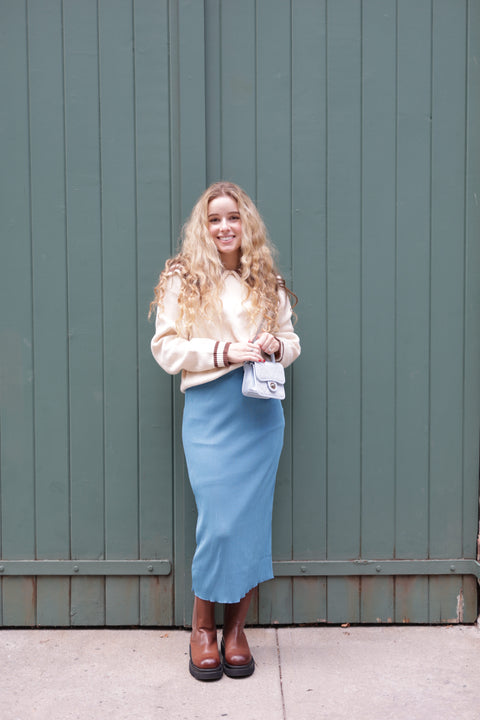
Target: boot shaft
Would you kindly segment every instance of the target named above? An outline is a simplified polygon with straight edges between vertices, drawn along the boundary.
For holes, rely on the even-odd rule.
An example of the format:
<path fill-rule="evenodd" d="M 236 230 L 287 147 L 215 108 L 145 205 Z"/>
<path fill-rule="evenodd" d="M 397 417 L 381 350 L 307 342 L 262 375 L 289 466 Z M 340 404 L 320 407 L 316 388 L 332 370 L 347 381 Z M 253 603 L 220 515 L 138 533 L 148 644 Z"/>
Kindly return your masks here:
<path fill-rule="evenodd" d="M 237 603 L 229 604 L 225 604 L 224 609 L 223 635 L 229 634 L 234 629 L 238 632 L 243 630 L 254 590 L 252 588 L 249 593 Z"/>
<path fill-rule="evenodd" d="M 195 596 L 194 601 L 192 620 L 192 631 L 204 631 L 210 633 L 216 632 L 215 613 L 215 603 L 203 600 Z"/>

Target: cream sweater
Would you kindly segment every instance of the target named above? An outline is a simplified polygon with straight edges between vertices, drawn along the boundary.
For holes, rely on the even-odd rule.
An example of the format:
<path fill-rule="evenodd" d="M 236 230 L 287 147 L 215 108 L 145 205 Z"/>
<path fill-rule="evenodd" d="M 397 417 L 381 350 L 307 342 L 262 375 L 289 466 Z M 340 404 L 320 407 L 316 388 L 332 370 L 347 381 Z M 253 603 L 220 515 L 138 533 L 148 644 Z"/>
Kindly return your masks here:
<path fill-rule="evenodd" d="M 156 331 L 151 343 L 152 353 L 159 365 L 169 374 L 176 374 L 182 371 L 181 388 L 182 393 L 190 387 L 213 381 L 243 364 L 229 364 L 226 359 L 227 343 L 236 342 L 245 342 L 254 338 L 259 328 L 252 327 L 248 312 L 249 301 L 245 301 L 246 289 L 237 273 L 233 271 L 226 271 L 223 290 L 220 295 L 223 307 L 223 312 L 214 323 L 199 322 L 194 326 L 191 339 L 186 339 L 178 335 L 175 326 L 178 315 L 178 297 L 181 281 L 177 275 L 172 275 L 166 290 L 162 309 L 157 311 L 156 322 Z M 292 312 L 288 296 L 284 289 L 279 290 L 280 301 L 278 321 L 279 329 L 275 334 L 281 346 L 277 359 L 286 368 L 300 355 L 300 345 L 298 336 L 294 332 L 291 319 Z"/>

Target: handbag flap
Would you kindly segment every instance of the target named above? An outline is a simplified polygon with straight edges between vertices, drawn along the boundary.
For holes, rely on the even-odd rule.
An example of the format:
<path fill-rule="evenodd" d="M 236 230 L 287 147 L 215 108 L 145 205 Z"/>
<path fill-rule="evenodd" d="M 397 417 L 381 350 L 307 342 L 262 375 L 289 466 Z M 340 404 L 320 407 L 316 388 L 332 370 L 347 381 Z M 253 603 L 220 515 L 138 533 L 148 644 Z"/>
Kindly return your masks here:
<path fill-rule="evenodd" d="M 263 362 L 265 363 L 255 363 L 255 373 L 258 380 L 267 382 L 272 381 L 282 384 L 285 382 L 285 375 L 283 366 L 279 363 L 268 361 Z"/>

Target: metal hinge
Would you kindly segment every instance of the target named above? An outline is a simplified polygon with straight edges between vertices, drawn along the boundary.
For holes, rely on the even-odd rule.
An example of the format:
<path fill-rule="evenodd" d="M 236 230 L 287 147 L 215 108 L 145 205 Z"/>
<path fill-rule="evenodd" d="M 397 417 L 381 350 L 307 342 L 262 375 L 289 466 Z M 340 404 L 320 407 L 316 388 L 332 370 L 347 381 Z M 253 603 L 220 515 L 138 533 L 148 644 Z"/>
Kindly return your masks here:
<path fill-rule="evenodd" d="M 458 558 L 454 559 L 400 560 L 367 560 L 361 559 L 348 561 L 332 560 L 312 561 L 278 561 L 273 563 L 275 576 L 326 576 L 363 576 L 388 575 L 392 576 L 405 575 L 475 575 L 480 581 L 480 562 L 473 559 Z"/>
<path fill-rule="evenodd" d="M 14 560 L 0 560 L 0 574 L 6 576 L 10 575 L 21 576 L 146 576 L 165 576 L 171 574 L 171 562 L 167 560 Z"/>

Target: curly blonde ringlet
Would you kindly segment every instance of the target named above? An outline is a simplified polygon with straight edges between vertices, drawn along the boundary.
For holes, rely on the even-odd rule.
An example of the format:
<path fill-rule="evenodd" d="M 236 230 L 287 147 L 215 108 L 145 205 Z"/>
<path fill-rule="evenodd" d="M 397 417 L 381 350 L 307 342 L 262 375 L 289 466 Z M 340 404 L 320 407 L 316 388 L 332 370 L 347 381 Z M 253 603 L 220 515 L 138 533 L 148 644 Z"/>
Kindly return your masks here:
<path fill-rule="evenodd" d="M 269 239 L 265 225 L 255 205 L 245 191 L 234 183 L 222 181 L 211 185 L 199 198 L 182 230 L 180 253 L 168 260 L 160 276 L 150 308 L 149 317 L 156 307 L 161 307 L 166 287 L 173 273 L 181 278 L 181 285 L 178 298 L 179 312 L 176 328 L 181 336 L 189 338 L 194 322 L 199 318 L 207 322 L 213 322 L 220 309 L 220 296 L 225 270 L 219 253 L 209 232 L 208 223 L 208 206 L 213 199 L 224 196 L 231 197 L 237 203 L 242 225 L 239 274 L 247 289 L 247 297 L 250 301 L 249 312 L 253 326 L 260 324 L 262 330 L 274 333 L 278 329 L 277 320 L 279 301 L 278 292 L 279 286 L 284 287 L 287 293 L 295 298 L 279 275 L 274 257 L 275 251 Z"/>

